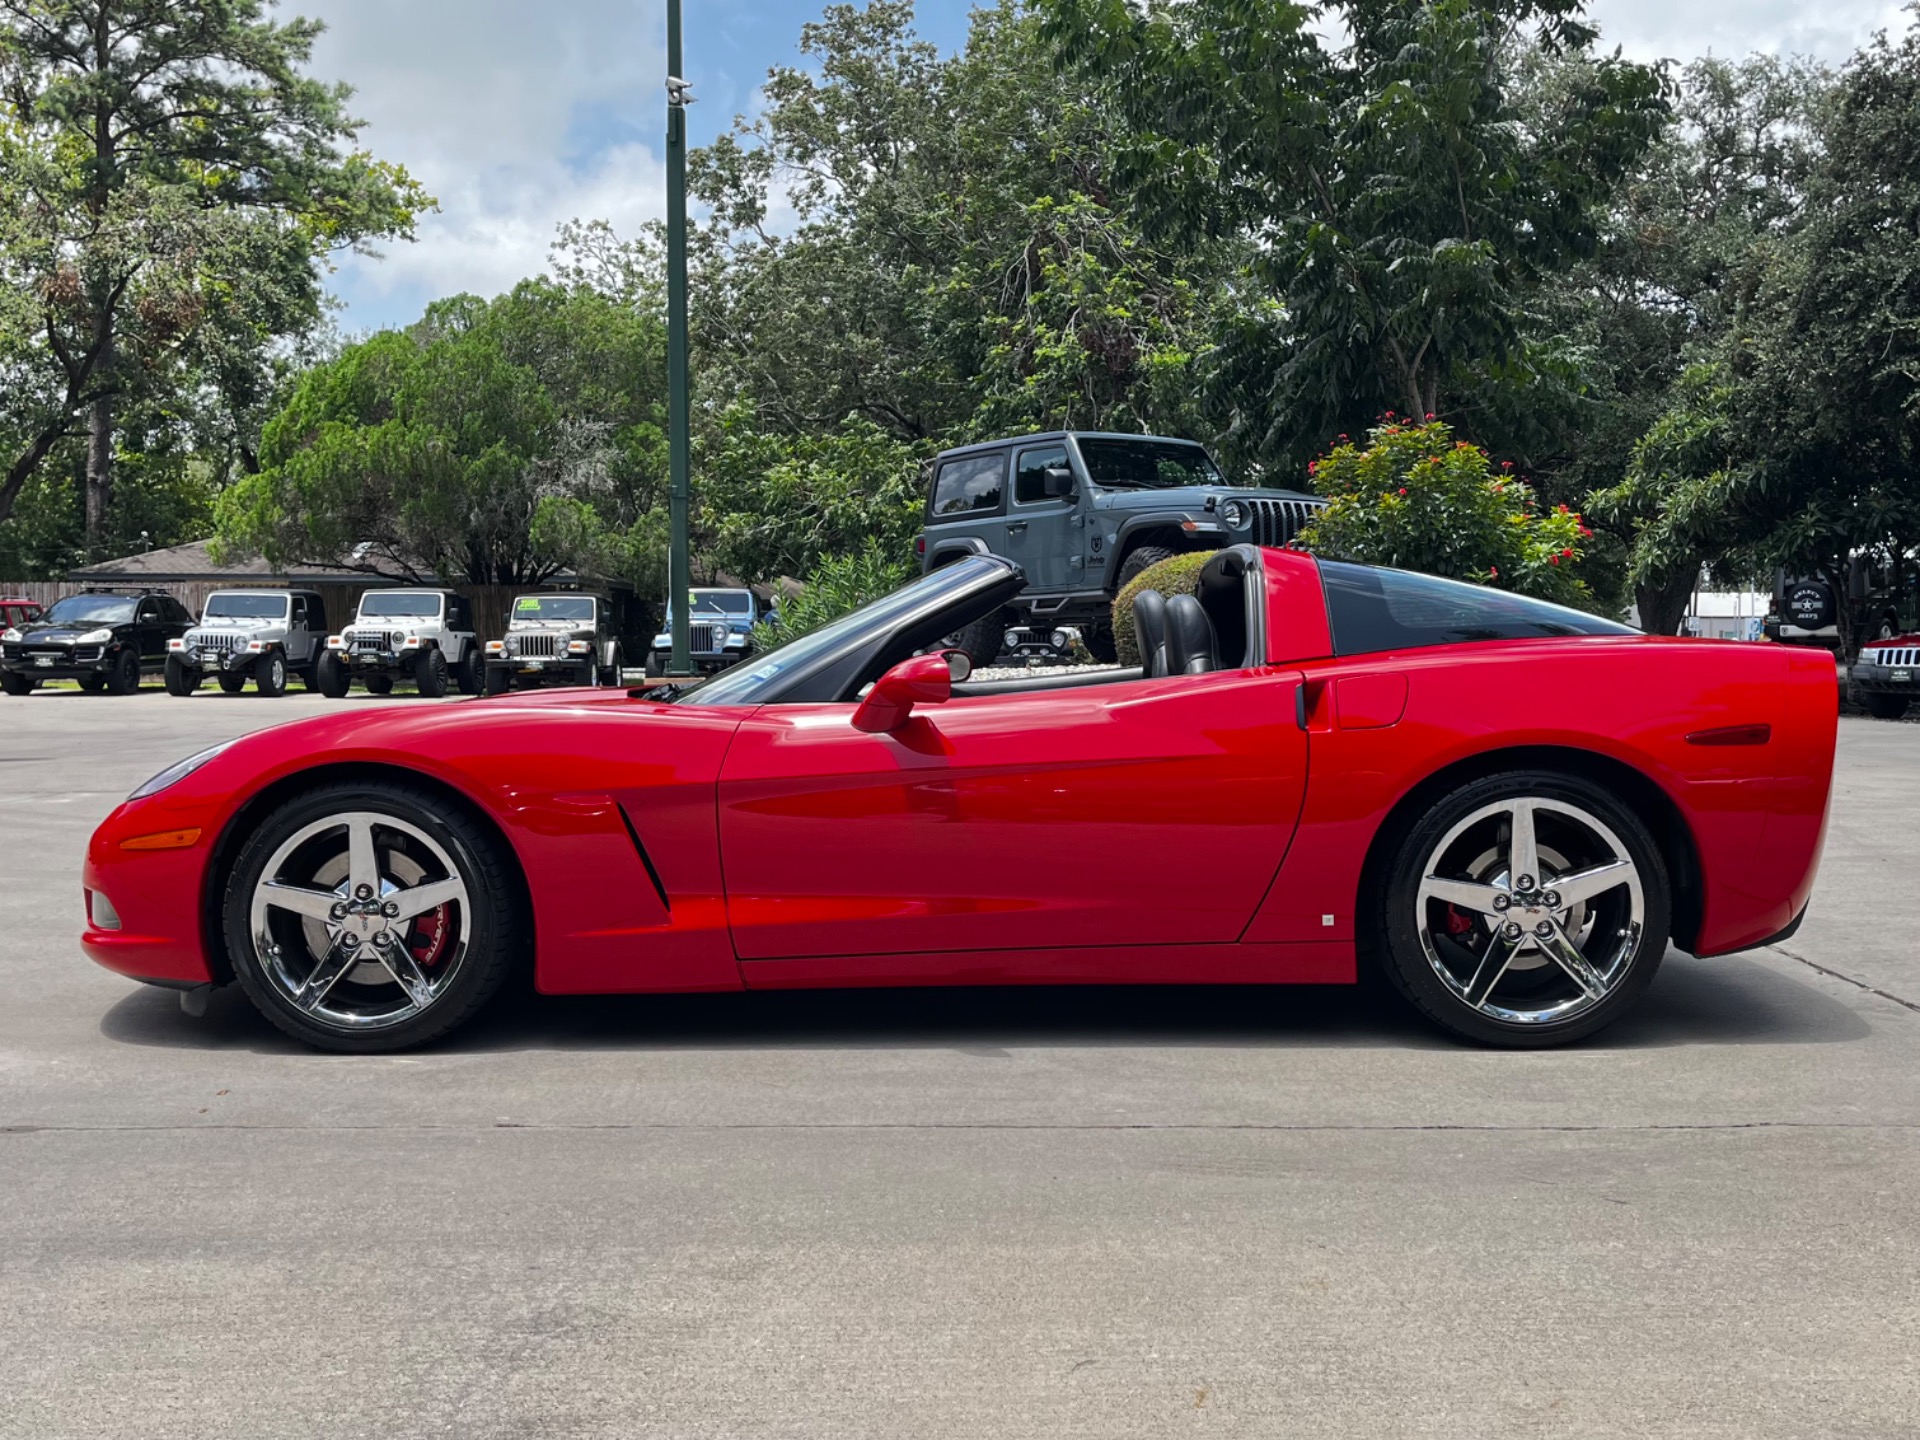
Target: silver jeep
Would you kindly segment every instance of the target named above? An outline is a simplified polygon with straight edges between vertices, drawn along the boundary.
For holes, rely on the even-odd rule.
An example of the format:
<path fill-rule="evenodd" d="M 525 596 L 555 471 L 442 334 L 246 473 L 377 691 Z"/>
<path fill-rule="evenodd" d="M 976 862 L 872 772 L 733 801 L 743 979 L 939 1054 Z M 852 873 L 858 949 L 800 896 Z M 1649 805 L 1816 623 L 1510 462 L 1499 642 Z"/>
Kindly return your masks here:
<path fill-rule="evenodd" d="M 179 638 L 169 641 L 165 670 L 166 690 L 176 696 L 192 695 L 210 674 L 227 694 L 238 693 L 251 678 L 259 695 L 274 697 L 284 693 L 291 675 L 299 674 L 310 689 L 315 688 L 315 667 L 322 652 L 327 623 L 323 599 L 314 591 L 265 589 L 216 591 L 207 598 L 199 622 Z"/>

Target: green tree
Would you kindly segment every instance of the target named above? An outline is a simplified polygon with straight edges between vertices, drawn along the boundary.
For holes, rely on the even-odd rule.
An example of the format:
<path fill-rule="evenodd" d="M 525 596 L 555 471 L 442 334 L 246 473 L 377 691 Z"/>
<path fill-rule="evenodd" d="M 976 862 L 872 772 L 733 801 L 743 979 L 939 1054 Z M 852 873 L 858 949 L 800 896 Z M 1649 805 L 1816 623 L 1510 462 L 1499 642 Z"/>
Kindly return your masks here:
<path fill-rule="evenodd" d="M 301 73 L 321 26 L 310 20 L 274 23 L 261 0 L 0 0 L 0 264 L 12 299 L 5 314 L 9 458 L 0 489 L 0 520 L 55 447 L 85 428 L 85 528 L 96 548 L 108 527 L 117 410 L 133 397 L 198 381 L 228 385 L 228 410 L 257 417 L 272 341 L 310 328 L 321 316 L 321 274 L 329 251 L 410 233 L 414 214 L 431 202 L 401 169 L 340 148 L 357 134 L 345 86 L 324 84 Z"/>
<path fill-rule="evenodd" d="M 1550 364 L 1529 342 L 1529 317 L 1540 284 L 1593 250 L 1603 205 L 1664 124 L 1667 111 L 1658 70 L 1590 52 L 1595 36 L 1575 0 L 1346 0 L 1329 6 L 1280 0 L 1034 0 L 1069 76 L 1091 77 L 1124 131 L 1115 170 L 1129 207 L 1154 237 L 1185 244 L 1228 237 L 1245 247 L 1247 271 L 1210 368 L 1212 398 L 1239 449 L 1294 470 L 1332 435 L 1391 408 L 1414 417 L 1457 413 L 1490 383 L 1509 390 L 1533 384 Z M 1587 63 L 1552 92 L 1522 92 L 1518 70 L 1533 55 L 1584 56 Z M 1316 25 L 1324 16 L 1346 32 L 1334 42 Z"/>
<path fill-rule="evenodd" d="M 664 332 L 659 320 L 592 292 L 531 280 L 491 303 L 467 295 L 436 303 L 410 331 L 381 333 L 304 374 L 288 403 L 265 427 L 261 472 L 238 481 L 218 503 L 219 540 L 229 550 L 261 552 L 276 562 L 325 561 L 416 580 L 437 576 L 480 584 L 534 584 L 569 566 L 624 577 L 649 588 L 664 578 Z"/>
<path fill-rule="evenodd" d="M 1384 565 L 1489 585 L 1576 606 L 1591 607 L 1591 592 L 1578 573 L 1590 534 L 1580 515 L 1564 505 L 1543 507 L 1528 484 L 1512 476 L 1510 465 L 1496 470 L 1484 450 L 1456 437 L 1444 421 L 1404 424 L 1389 421 L 1372 428 L 1366 446 L 1343 442 L 1309 467 L 1313 484 L 1330 502 L 1297 541 L 1324 557 Z"/>

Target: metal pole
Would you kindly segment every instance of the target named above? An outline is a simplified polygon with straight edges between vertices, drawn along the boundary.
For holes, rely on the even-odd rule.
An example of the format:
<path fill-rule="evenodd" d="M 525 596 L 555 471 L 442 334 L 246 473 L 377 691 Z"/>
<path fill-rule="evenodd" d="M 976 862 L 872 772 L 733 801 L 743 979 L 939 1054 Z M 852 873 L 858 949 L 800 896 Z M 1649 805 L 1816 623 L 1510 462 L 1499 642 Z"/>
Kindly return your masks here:
<path fill-rule="evenodd" d="M 686 106 L 690 99 L 683 80 L 681 0 L 667 0 L 667 58 L 669 103 L 667 115 L 668 347 L 670 499 L 669 598 L 672 642 L 668 673 L 680 677 L 691 673 L 690 642 L 689 432 L 690 416 L 688 360 L 686 224 Z"/>

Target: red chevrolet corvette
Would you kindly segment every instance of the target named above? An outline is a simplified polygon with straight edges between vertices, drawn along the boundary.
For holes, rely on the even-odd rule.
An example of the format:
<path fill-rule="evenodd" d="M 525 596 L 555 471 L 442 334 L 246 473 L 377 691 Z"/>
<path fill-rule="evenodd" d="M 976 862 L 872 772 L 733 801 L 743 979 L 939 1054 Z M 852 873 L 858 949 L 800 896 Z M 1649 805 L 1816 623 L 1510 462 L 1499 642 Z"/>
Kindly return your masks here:
<path fill-rule="evenodd" d="M 1135 612 L 1145 667 L 970 682 L 963 656 L 937 654 L 942 638 L 1001 607 L 1022 585 L 1017 567 L 984 555 L 949 566 L 753 662 L 678 691 L 567 690 L 325 716 L 263 731 L 183 760 L 140 787 L 94 834 L 85 868 L 88 954 L 115 972 L 191 992 L 237 980 L 272 1023 L 316 1047 L 391 1050 L 440 1036 L 476 1012 L 523 964 L 544 993 L 647 992 L 908 984 L 1353 982 L 1359 964 L 1378 964 L 1410 1002 L 1450 1032 L 1488 1044 L 1539 1046 L 1591 1034 L 1636 1002 L 1671 943 L 1720 956 L 1791 934 L 1806 907 L 1823 838 L 1837 720 L 1833 660 L 1812 649 L 1651 638 L 1592 616 L 1485 588 L 1241 546 L 1208 564 L 1195 597 L 1143 596 Z"/>

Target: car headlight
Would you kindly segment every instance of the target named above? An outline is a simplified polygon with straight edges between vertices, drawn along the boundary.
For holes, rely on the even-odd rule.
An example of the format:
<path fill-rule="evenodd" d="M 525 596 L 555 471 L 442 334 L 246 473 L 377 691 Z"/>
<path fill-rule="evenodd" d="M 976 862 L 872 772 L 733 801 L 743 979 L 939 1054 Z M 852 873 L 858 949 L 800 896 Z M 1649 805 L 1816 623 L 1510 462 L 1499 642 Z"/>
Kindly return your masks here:
<path fill-rule="evenodd" d="M 1228 500 L 1220 512 L 1226 524 L 1235 530 L 1246 528 L 1250 521 L 1251 515 L 1249 507 L 1241 500 Z"/>
<path fill-rule="evenodd" d="M 24 638 L 21 632 L 16 628 L 8 627 L 0 636 L 0 642 L 11 643 L 18 643 Z"/>
<path fill-rule="evenodd" d="M 115 637 L 111 628 L 103 628 L 88 632 L 78 637 L 75 643 L 80 644 L 102 644 L 109 643 Z"/>
<path fill-rule="evenodd" d="M 134 790 L 129 796 L 129 801 L 146 798 L 171 786 L 191 774 L 231 745 L 233 741 L 227 741 L 196 753 L 176 762 L 152 777 Z"/>

